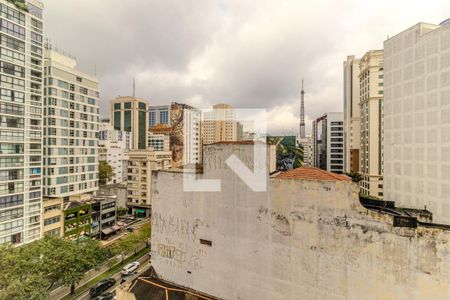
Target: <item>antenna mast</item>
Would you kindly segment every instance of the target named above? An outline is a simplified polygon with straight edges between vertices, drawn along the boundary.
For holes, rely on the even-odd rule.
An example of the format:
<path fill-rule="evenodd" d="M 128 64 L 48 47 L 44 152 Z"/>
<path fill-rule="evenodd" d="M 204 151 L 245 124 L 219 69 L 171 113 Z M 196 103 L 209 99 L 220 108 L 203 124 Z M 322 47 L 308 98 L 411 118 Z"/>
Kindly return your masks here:
<path fill-rule="evenodd" d="M 303 87 L 303 78 L 302 81 L 301 97 L 300 110 L 300 124 L 299 129 L 300 139 L 302 139 L 306 138 L 305 131 L 305 120 L 304 101 L 304 95 L 305 93 Z"/>

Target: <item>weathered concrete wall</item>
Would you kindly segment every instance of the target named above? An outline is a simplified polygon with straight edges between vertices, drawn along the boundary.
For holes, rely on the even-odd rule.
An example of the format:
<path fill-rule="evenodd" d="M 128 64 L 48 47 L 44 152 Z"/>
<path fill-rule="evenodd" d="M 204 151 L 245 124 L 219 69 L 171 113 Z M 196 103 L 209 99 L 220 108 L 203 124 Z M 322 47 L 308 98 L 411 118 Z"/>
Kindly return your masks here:
<path fill-rule="evenodd" d="M 356 188 L 352 183 L 337 181 L 308 181 L 277 179 L 270 179 L 268 192 L 254 193 L 233 173 L 222 163 L 230 153 L 246 156 L 246 162 L 251 160 L 244 148 L 249 146 L 235 146 L 227 148 L 217 146 L 206 148 L 204 178 L 221 178 L 223 193 L 203 193 L 183 192 L 181 173 L 159 172 L 154 174 L 152 229 L 152 264 L 162 278 L 225 299 L 423 299 L 450 299 L 450 233 L 439 230 L 393 228 L 391 217 L 369 212 L 359 205 Z M 211 242 L 211 246 L 201 243 L 201 239 Z"/>

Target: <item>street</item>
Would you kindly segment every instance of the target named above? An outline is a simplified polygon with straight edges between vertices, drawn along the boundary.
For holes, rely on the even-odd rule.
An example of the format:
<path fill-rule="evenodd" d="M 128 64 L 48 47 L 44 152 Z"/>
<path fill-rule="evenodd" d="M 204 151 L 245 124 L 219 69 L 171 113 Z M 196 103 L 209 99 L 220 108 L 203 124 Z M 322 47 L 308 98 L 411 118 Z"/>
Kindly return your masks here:
<path fill-rule="evenodd" d="M 126 278 L 127 281 L 130 281 L 137 277 L 144 272 L 149 269 L 150 266 L 149 261 L 149 257 L 146 253 L 146 255 L 142 256 L 138 261 L 140 264 L 139 268 L 133 274 L 133 275 Z M 105 292 L 110 292 L 115 290 L 121 283 L 122 277 L 119 269 L 119 271 L 111 277 L 116 280 L 116 284 Z M 87 300 L 92 299 L 89 294 L 89 290 L 88 290 L 77 298 L 75 299 L 80 300 Z"/>
<path fill-rule="evenodd" d="M 106 240 L 102 240 L 101 242 L 102 246 L 108 246 L 112 244 L 119 239 L 130 233 L 126 229 L 122 229 L 119 233 L 114 236 L 113 236 Z M 134 231 L 138 230 L 141 227 L 148 222 L 149 223 L 150 223 L 150 219 L 148 218 L 144 218 L 146 219 L 141 219 L 134 223 L 126 227 L 129 228 L 133 228 Z"/>

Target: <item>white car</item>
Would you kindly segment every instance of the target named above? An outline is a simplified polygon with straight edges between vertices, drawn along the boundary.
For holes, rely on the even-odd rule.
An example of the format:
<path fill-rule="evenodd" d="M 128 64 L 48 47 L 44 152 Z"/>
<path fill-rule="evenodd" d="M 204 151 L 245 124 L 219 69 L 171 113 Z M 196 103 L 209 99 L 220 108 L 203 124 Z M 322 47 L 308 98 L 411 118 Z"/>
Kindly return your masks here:
<path fill-rule="evenodd" d="M 131 263 L 130 263 L 125 266 L 121 271 L 121 275 L 125 275 L 124 276 L 128 275 L 132 273 L 136 270 L 137 270 L 140 265 L 140 263 L 136 261 Z"/>

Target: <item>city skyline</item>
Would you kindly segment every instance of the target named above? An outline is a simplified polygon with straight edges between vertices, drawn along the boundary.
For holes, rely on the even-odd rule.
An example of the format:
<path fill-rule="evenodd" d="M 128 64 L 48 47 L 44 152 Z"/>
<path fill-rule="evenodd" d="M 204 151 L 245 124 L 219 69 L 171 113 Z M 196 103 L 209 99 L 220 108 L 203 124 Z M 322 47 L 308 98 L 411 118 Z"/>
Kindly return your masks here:
<path fill-rule="evenodd" d="M 444 1 L 436 1 L 434 5 L 422 7 L 420 1 L 401 1 L 372 4 L 347 1 L 336 3 L 325 1 L 315 3 L 263 1 L 255 10 L 253 1 L 226 2 L 198 1 L 189 3 L 148 1 L 108 1 L 108 7 L 102 2 L 45 0 L 45 35 L 60 48 L 68 51 L 78 58 L 84 71 L 91 74 L 97 73 L 100 82 L 101 116 L 107 116 L 109 101 L 120 95 L 132 95 L 133 77 L 136 77 L 136 96 L 148 100 L 150 105 L 160 105 L 178 101 L 199 108 L 206 108 L 218 103 L 228 103 L 237 108 L 268 108 L 269 129 L 272 134 L 297 132 L 301 83 L 303 77 L 309 85 L 305 106 L 307 133 L 311 131 L 311 122 L 326 111 L 342 111 L 342 61 L 350 52 L 360 57 L 369 49 L 382 49 L 384 40 L 419 22 L 438 24 L 448 18 L 446 14 L 450 5 Z M 67 21 L 80 19 L 74 14 L 83 10 L 85 17 L 79 22 Z M 403 12 L 406 3 L 410 9 L 407 16 Z M 122 34 L 120 24 L 125 24 L 126 34 Z M 105 54 L 104 46 L 108 44 L 112 45 Z M 384 13 L 388 6 L 391 12 L 388 16 Z M 65 23 L 64 30 L 60 29 L 59 23 Z M 86 40 L 81 45 L 77 40 Z"/>

